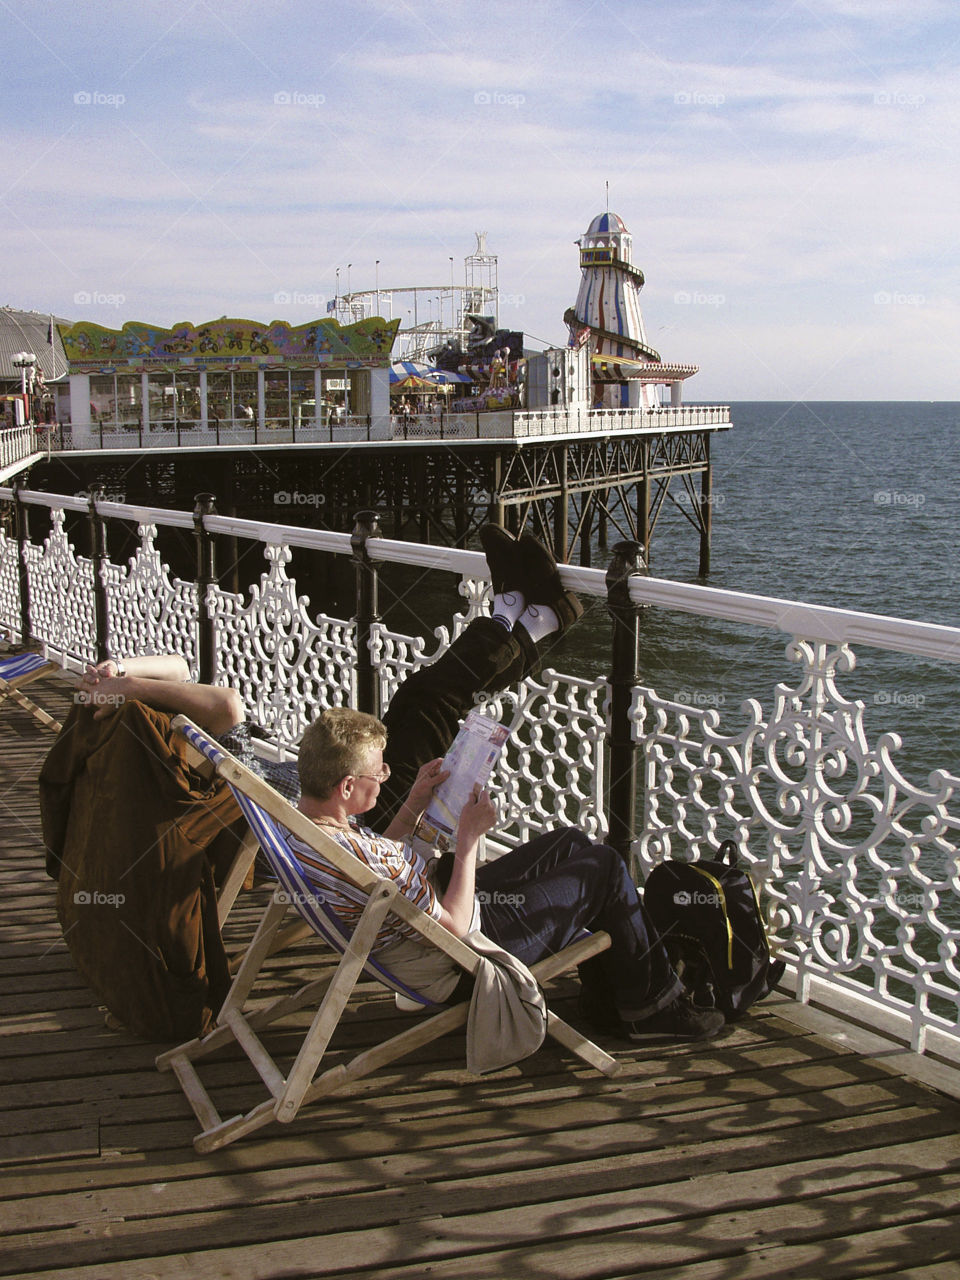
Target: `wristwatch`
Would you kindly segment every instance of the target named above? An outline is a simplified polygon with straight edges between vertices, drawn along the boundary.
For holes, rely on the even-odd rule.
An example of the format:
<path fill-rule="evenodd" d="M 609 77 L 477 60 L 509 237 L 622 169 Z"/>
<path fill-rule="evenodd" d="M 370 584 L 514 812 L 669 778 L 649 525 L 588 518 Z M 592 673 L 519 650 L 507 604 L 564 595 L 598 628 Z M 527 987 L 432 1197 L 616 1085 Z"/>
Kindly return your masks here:
<path fill-rule="evenodd" d="M 116 677 L 124 677 L 126 673 L 124 664 L 122 660 L 115 659 L 116 671 Z"/>

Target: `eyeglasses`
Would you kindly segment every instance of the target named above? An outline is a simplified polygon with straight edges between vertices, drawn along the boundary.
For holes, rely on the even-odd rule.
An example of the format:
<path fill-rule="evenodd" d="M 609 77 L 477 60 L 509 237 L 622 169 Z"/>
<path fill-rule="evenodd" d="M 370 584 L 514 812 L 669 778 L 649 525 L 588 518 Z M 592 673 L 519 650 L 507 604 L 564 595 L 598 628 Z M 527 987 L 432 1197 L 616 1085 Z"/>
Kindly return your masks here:
<path fill-rule="evenodd" d="M 378 774 L 366 774 L 352 775 L 355 777 L 364 778 L 375 781 L 381 784 L 385 783 L 389 778 L 391 774 L 390 766 L 384 761 Z"/>

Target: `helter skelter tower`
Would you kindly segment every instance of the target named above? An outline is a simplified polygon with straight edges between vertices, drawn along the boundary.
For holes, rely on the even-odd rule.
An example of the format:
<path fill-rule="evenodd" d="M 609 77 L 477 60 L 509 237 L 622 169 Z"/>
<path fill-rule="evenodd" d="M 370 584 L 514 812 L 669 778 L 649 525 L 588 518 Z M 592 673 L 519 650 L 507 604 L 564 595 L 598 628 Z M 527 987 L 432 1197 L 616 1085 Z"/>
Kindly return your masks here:
<path fill-rule="evenodd" d="M 589 345 L 594 408 L 654 408 L 660 405 L 659 386 L 671 386 L 671 404 L 679 405 L 682 381 L 697 371 L 697 365 L 663 363 L 658 352 L 648 344 L 638 298 L 644 283 L 644 273 L 632 263 L 632 238 L 619 215 L 607 211 L 594 218 L 585 234 L 576 242 L 580 249 L 581 282 L 576 304 L 563 315 L 570 329 L 570 346 Z"/>

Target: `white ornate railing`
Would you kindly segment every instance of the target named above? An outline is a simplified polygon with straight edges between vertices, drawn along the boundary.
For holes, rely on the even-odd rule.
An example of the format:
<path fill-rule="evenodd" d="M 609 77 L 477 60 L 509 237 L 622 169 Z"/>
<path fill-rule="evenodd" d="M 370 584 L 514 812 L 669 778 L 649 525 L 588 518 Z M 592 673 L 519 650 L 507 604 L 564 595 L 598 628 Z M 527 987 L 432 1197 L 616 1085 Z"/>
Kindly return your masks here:
<path fill-rule="evenodd" d="M 42 429 L 32 425 L 26 425 L 21 427 L 7 428 L 0 428 L 0 473 L 6 468 L 35 454 L 45 447 L 46 437 Z"/>
<path fill-rule="evenodd" d="M 644 870 L 663 857 L 714 853 L 721 838 L 734 837 L 755 872 L 769 926 L 799 1000 L 815 999 L 902 1039 L 914 1048 L 960 1062 L 958 935 L 960 924 L 960 778 L 951 759 L 921 783 L 910 780 L 897 733 L 872 735 L 866 705 L 843 692 L 855 664 L 854 645 L 954 663 L 960 658 L 960 630 L 633 575 L 628 591 L 634 604 L 738 622 L 784 634 L 788 673 L 783 682 L 743 703 L 735 725 L 722 697 L 671 698 L 638 683 L 628 719 L 642 765 L 642 816 L 632 850 Z M 210 586 L 206 601 L 214 628 L 220 680 L 240 689 L 250 710 L 283 743 L 295 743 L 314 709 L 351 699 L 357 635 L 352 622 L 316 615 L 287 574 L 292 546 L 349 555 L 350 536 L 207 515 L 207 533 L 236 535 L 263 544 L 266 569 L 243 598 Z M 508 842 L 520 841 L 548 822 L 577 822 L 598 839 L 606 834 L 608 682 L 547 673 L 493 703 L 512 725 L 511 743 L 496 778 Z M 198 600 L 195 584 L 172 578 L 154 547 L 158 525 L 193 528 L 193 515 L 101 502 L 98 516 L 137 523 L 141 547 L 125 567 L 104 563 L 109 648 L 120 654 L 178 649 L 196 668 Z M 64 529 L 64 511 L 87 512 L 85 500 L 21 492 L 22 503 L 53 507 L 52 530 L 42 546 L 24 546 L 33 634 L 74 669 L 94 652 L 94 573 L 92 560 L 77 554 Z M 467 608 L 457 628 L 485 607 L 485 566 L 479 553 L 422 546 L 377 538 L 366 541 L 366 552 L 381 572 L 398 563 L 459 574 Z M 374 625 L 371 644 L 384 703 L 406 673 L 430 658 L 427 644 Z M 21 635 L 18 543 L 0 528 L 0 625 Z M 585 596 L 606 594 L 601 571 L 563 567 L 564 582 Z"/>
<path fill-rule="evenodd" d="M 51 439 L 53 450 L 104 448 L 110 450 L 135 449 L 209 448 L 213 445 L 283 446 L 291 444 L 414 441 L 437 439 L 528 439 L 622 432 L 657 434 L 706 427 L 730 426 L 729 406 L 691 406 L 650 409 L 592 410 L 584 407 L 454 413 L 450 412 L 374 417 L 361 414 L 315 426 L 309 421 L 293 426 L 287 421 L 272 418 L 266 425 L 252 424 L 246 419 L 210 420 L 205 427 L 195 421 L 153 423 L 146 430 L 140 424 L 96 423 L 81 427 L 59 429 Z"/>

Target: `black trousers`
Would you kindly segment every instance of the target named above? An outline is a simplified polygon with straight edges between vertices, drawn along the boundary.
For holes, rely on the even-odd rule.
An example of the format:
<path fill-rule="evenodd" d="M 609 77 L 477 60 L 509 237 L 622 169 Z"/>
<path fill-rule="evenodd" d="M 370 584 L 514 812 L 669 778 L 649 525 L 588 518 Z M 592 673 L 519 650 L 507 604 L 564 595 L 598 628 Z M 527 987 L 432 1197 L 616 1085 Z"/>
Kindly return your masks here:
<path fill-rule="evenodd" d="M 478 694 L 494 694 L 509 687 L 537 669 L 536 649 L 529 640 L 503 628 L 489 617 L 475 619 L 436 662 L 413 673 L 398 687 L 383 718 L 389 735 L 384 755 L 392 774 L 382 787 L 376 808 L 363 820 L 375 830 L 384 830 L 404 801 L 421 765 L 445 754 L 454 739 L 463 718 L 474 707 Z"/>

